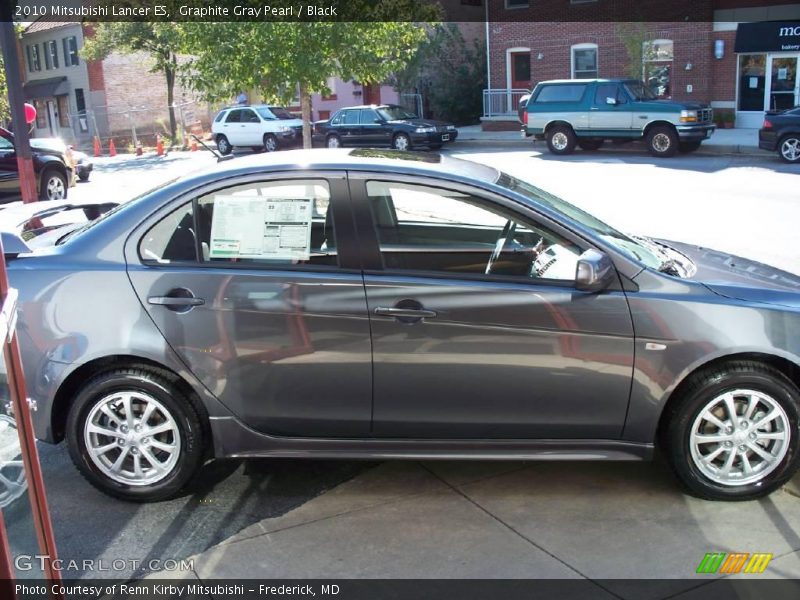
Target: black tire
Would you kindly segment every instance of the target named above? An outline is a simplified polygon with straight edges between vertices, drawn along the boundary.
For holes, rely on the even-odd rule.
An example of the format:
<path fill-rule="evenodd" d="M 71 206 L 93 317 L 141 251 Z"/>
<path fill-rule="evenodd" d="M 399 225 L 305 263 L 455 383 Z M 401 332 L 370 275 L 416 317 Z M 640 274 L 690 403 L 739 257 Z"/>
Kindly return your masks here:
<path fill-rule="evenodd" d="M 82 173 L 78 174 L 78 179 L 82 182 L 86 182 L 89 180 L 90 174 L 88 173 Z"/>
<path fill-rule="evenodd" d="M 667 125 L 658 125 L 651 128 L 648 132 L 645 139 L 648 150 L 652 156 L 663 158 L 673 157 L 677 153 L 679 145 L 679 138 L 674 128 Z"/>
<path fill-rule="evenodd" d="M 545 134 L 546 143 L 550 152 L 557 155 L 564 155 L 571 154 L 574 150 L 577 143 L 576 135 L 571 127 L 567 125 L 555 125 L 547 130 Z"/>
<path fill-rule="evenodd" d="M 264 135 L 263 140 L 263 149 L 267 152 L 274 152 L 279 150 L 279 144 L 277 139 L 275 135 L 269 133 Z"/>
<path fill-rule="evenodd" d="M 225 135 L 219 134 L 216 139 L 217 149 L 220 154 L 224 156 L 229 154 L 233 151 L 233 146 L 229 142 Z"/>
<path fill-rule="evenodd" d="M 68 185 L 66 177 L 63 173 L 52 167 L 45 170 L 41 176 L 39 190 L 39 196 L 40 200 L 47 200 L 66 199 L 68 194 Z M 60 195 L 55 194 L 51 185 L 58 186 L 62 192 Z"/>
<path fill-rule="evenodd" d="M 798 426 L 800 422 L 800 391 L 792 381 L 776 369 L 760 363 L 748 361 L 735 361 L 699 373 L 690 380 L 681 396 L 668 410 L 662 432 L 661 441 L 667 459 L 673 471 L 687 491 L 693 495 L 704 499 L 740 501 L 763 497 L 782 486 L 794 475 L 800 465 Z M 778 465 L 759 480 L 751 483 L 728 485 L 714 481 L 703 473 L 692 458 L 690 444 L 691 429 L 700 412 L 705 412 L 708 403 L 726 392 L 744 388 L 766 394 L 782 408 L 788 420 L 789 437 L 785 455 Z"/>
<path fill-rule="evenodd" d="M 679 152 L 684 154 L 693 152 L 698 150 L 701 146 L 701 142 L 697 141 L 693 141 L 689 142 L 679 142 Z"/>
<path fill-rule="evenodd" d="M 582 150 L 587 151 L 595 151 L 599 149 L 603 144 L 605 140 L 599 139 L 583 139 L 578 141 L 578 145 Z"/>
<path fill-rule="evenodd" d="M 781 138 L 778 147 L 778 154 L 783 161 L 792 164 L 800 162 L 800 134 L 790 134 Z"/>
<path fill-rule="evenodd" d="M 326 148 L 340 148 L 344 146 L 341 139 L 337 134 L 332 134 L 327 136 L 326 141 Z"/>
<path fill-rule="evenodd" d="M 443 144 L 431 144 L 430 146 L 429 144 L 429 149 L 433 151 L 437 151 L 441 149 L 443 146 Z"/>
<path fill-rule="evenodd" d="M 100 374 L 89 381 L 77 394 L 69 410 L 66 427 L 66 436 L 69 452 L 74 464 L 89 483 L 106 494 L 125 500 L 140 502 L 152 502 L 168 499 L 178 494 L 197 472 L 204 460 L 205 433 L 198 410 L 174 382 L 174 377 L 162 370 L 148 367 L 131 367 L 118 369 Z M 86 446 L 84 428 L 93 408 L 110 395 L 126 390 L 146 394 L 161 404 L 169 413 L 176 425 L 180 438 L 180 449 L 177 460 L 162 479 L 147 485 L 133 485 L 115 480 L 103 472 L 90 456 Z M 109 452 L 122 452 L 113 447 Z M 134 452 L 132 445 L 130 452 Z"/>
<path fill-rule="evenodd" d="M 408 151 L 412 150 L 412 146 L 410 137 L 405 133 L 400 132 L 396 134 L 392 140 L 392 148 L 396 150 L 403 151 Z"/>
<path fill-rule="evenodd" d="M 251 149 L 253 153 L 260 153 L 264 151 L 264 147 L 262 146 L 251 146 Z"/>

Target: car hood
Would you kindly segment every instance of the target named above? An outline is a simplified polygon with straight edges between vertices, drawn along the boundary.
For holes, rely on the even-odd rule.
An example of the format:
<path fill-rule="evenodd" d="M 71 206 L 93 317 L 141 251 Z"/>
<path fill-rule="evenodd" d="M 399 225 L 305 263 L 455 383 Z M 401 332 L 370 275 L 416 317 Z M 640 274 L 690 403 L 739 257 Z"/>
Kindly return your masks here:
<path fill-rule="evenodd" d="M 66 151 L 66 144 L 59 138 L 30 138 L 30 143 L 31 147 L 39 151 L 43 151 L 48 153 L 64 155 Z"/>
<path fill-rule="evenodd" d="M 291 119 L 279 119 L 275 121 L 277 123 L 281 126 L 290 127 L 294 128 L 295 127 L 302 127 L 303 123 L 302 119 L 293 118 Z"/>
<path fill-rule="evenodd" d="M 671 109 L 677 112 L 683 110 L 699 110 L 704 108 L 708 108 L 708 105 L 696 102 L 681 102 L 669 100 L 643 100 L 637 102 L 637 108 L 650 108 L 657 110 Z"/>
<path fill-rule="evenodd" d="M 698 246 L 663 240 L 658 241 L 689 257 L 694 263 L 697 270 L 689 279 L 700 282 L 715 293 L 728 298 L 794 307 L 800 307 L 800 276 L 759 262 L 722 252 Z"/>
<path fill-rule="evenodd" d="M 388 121 L 393 124 L 404 124 L 415 127 L 430 127 L 445 128 L 452 124 L 447 122 L 429 119 L 415 118 L 417 119 L 405 119 Z"/>

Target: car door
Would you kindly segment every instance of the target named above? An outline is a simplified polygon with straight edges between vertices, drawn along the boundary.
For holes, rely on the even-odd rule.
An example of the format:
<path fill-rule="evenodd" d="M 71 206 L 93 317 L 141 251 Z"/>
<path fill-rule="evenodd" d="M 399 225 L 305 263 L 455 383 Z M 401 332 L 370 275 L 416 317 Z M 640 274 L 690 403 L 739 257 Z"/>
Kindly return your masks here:
<path fill-rule="evenodd" d="M 249 146 L 261 146 L 263 143 L 263 138 L 264 128 L 259 117 L 254 110 L 247 108 L 241 109 L 240 120 L 241 144 Z"/>
<path fill-rule="evenodd" d="M 242 133 L 241 115 L 242 109 L 233 109 L 228 114 L 222 124 L 222 132 L 227 138 L 230 144 L 234 146 L 240 146 L 245 144 Z"/>
<path fill-rule="evenodd" d="M 374 109 L 363 109 L 359 111 L 360 113 L 360 120 L 359 143 L 363 145 L 374 146 L 388 145 L 389 137 L 386 132 L 387 128 L 385 122 Z"/>
<path fill-rule="evenodd" d="M 361 138 L 360 113 L 360 109 L 349 109 L 344 111 L 339 123 L 335 127 L 336 132 L 340 135 L 343 143 L 350 145 L 359 145 Z"/>
<path fill-rule="evenodd" d="M 632 133 L 633 114 L 624 91 L 618 83 L 597 83 L 589 116 L 589 126 L 592 133 L 604 133 L 609 134 Z"/>
<path fill-rule="evenodd" d="M 363 436 L 369 434 L 372 396 L 370 332 L 360 266 L 354 248 L 354 236 L 346 178 L 343 173 L 306 173 L 301 175 L 259 176 L 227 183 L 225 187 L 208 188 L 174 201 L 132 234 L 126 249 L 130 279 L 143 306 L 174 351 L 201 382 L 242 421 L 254 429 L 273 435 L 316 437 Z"/>
<path fill-rule="evenodd" d="M 573 281 L 579 254 L 590 245 L 552 223 L 498 201 L 468 187 L 420 179 L 350 174 L 361 240 L 366 244 L 364 253 L 366 296 L 371 321 L 373 350 L 373 434 L 379 437 L 462 438 L 618 438 L 622 431 L 629 398 L 633 364 L 633 330 L 625 293 L 611 290 L 595 294 L 577 291 Z"/>

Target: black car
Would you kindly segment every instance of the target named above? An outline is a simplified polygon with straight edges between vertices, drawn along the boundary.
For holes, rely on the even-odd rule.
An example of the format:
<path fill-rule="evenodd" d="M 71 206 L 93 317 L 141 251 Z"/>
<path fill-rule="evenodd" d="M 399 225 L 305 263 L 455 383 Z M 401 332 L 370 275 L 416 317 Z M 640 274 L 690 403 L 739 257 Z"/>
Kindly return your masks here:
<path fill-rule="evenodd" d="M 398 105 L 369 105 L 343 108 L 336 112 L 331 119 L 316 122 L 314 126 L 314 139 L 325 144 L 329 148 L 336 148 L 344 146 L 387 146 L 403 151 L 422 146 L 435 150 L 456 139 L 458 135 L 456 126 L 444 122 L 420 118 Z"/>
<path fill-rule="evenodd" d="M 41 200 L 61 200 L 67 197 L 68 189 L 73 179 L 72 170 L 68 164 L 66 157 L 66 147 L 55 140 L 43 140 L 31 139 L 31 149 L 38 194 Z M 0 127 L 0 203 L 4 203 L 22 200 L 16 152 L 14 142 L 14 133 Z"/>
<path fill-rule="evenodd" d="M 777 151 L 779 156 L 785 161 L 791 163 L 800 163 L 800 106 L 782 111 L 771 111 L 766 113 L 762 127 L 759 132 L 759 148 L 770 151 Z"/>

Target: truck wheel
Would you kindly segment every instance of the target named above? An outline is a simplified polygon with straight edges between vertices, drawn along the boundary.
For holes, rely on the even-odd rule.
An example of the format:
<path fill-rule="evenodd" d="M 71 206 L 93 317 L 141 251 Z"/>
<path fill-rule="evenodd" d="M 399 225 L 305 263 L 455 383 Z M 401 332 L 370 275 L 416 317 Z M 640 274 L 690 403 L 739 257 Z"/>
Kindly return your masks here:
<path fill-rule="evenodd" d="M 663 126 L 656 126 L 650 129 L 646 137 L 646 144 L 651 155 L 658 157 L 671 157 L 675 155 L 678 150 L 679 143 L 679 139 L 675 130 L 671 127 L 665 125 Z"/>
<path fill-rule="evenodd" d="M 570 154 L 574 151 L 577 141 L 575 134 L 571 127 L 567 125 L 556 125 L 546 131 L 545 135 L 548 148 L 551 153 L 558 155 L 563 155 Z"/>
<path fill-rule="evenodd" d="M 599 149 L 603 144 L 604 140 L 600 139 L 585 139 L 578 141 L 578 145 L 582 150 L 587 151 L 595 151 Z"/>
<path fill-rule="evenodd" d="M 679 142 L 679 153 L 688 153 L 693 152 L 699 149 L 702 143 L 698 141 L 692 142 Z"/>

